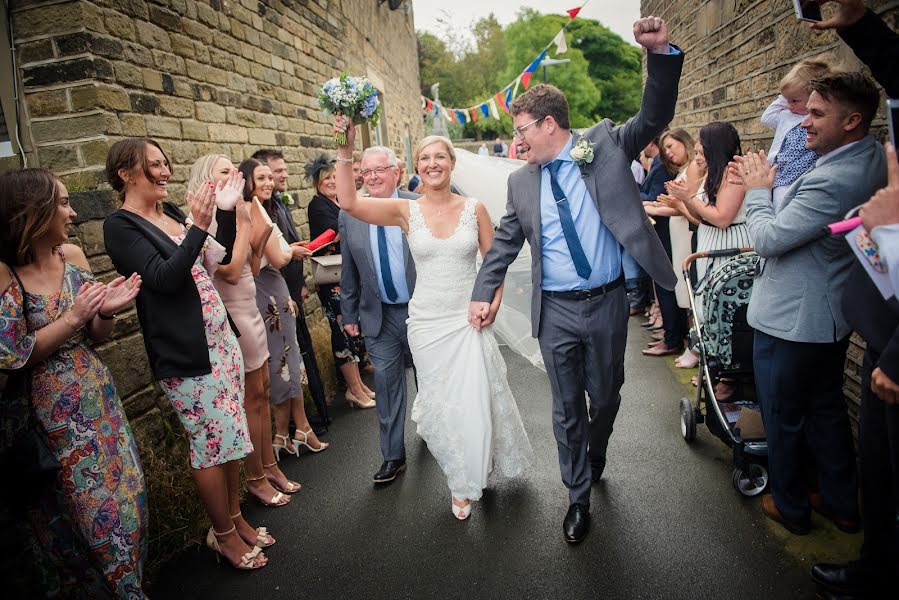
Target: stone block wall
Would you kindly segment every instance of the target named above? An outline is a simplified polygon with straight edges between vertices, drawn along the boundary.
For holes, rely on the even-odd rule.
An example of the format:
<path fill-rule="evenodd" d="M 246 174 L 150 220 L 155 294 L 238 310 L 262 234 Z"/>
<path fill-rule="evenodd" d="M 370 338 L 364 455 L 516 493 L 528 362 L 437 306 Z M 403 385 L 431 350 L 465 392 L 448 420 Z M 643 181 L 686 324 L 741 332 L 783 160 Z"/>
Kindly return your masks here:
<path fill-rule="evenodd" d="M 72 193 L 78 217 L 76 240 L 85 250 L 94 271 L 104 278 L 112 277 L 112 263 L 104 253 L 101 222 L 118 204 L 105 182 L 104 168 L 107 149 L 122 136 L 149 136 L 159 141 L 174 165 L 169 198 L 183 204 L 184 184 L 194 159 L 211 152 L 228 154 L 236 164 L 260 147 L 282 148 L 290 169 L 289 189 L 299 201 L 292 214 L 303 236 L 309 236 L 305 209 L 314 192 L 302 176 L 304 162 L 321 151 L 334 152 L 330 123 L 317 107 L 319 85 L 343 71 L 369 76 L 382 92 L 384 141 L 403 155 L 406 135 L 413 145 L 423 134 L 416 39 L 411 9 L 394 11 L 374 0 L 19 0 L 10 6 L 17 71 L 21 86 L 20 127 L 29 165 L 46 167 L 63 177 Z M 161 440 L 164 431 L 157 411 L 165 408 L 154 391 L 134 312 L 119 322 L 114 339 L 100 348 L 139 435 Z M 329 331 L 314 293 L 306 307 L 310 328 L 324 350 Z M 330 352 L 319 352 L 324 373 L 333 371 Z"/>
<path fill-rule="evenodd" d="M 792 3 L 788 0 L 641 0 L 641 14 L 662 16 L 668 23 L 672 41 L 685 49 L 686 56 L 676 113 L 672 125 L 684 127 L 694 135 L 702 125 L 715 120 L 731 121 L 740 133 L 744 149 L 767 149 L 774 132 L 762 126 L 758 118 L 777 94 L 779 81 L 798 60 L 827 51 L 848 68 L 858 68 L 861 64 L 833 32 L 816 33 L 795 19 Z M 894 0 L 874 0 L 866 3 L 895 27 L 899 18 L 899 3 Z M 883 126 L 883 112 L 874 125 Z M 825 7 L 825 14 L 829 14 L 830 7 Z"/>

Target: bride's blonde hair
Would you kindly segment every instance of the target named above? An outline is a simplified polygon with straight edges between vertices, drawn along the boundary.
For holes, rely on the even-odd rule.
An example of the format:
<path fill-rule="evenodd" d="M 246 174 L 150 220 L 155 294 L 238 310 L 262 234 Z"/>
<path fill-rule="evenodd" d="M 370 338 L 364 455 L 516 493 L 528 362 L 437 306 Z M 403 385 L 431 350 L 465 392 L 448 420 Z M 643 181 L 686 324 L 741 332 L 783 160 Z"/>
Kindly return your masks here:
<path fill-rule="evenodd" d="M 422 139 L 415 148 L 413 155 L 413 162 L 416 166 L 423 148 L 435 143 L 443 143 L 454 164 L 456 159 L 455 149 L 450 139 L 444 136 L 436 135 L 430 135 Z"/>

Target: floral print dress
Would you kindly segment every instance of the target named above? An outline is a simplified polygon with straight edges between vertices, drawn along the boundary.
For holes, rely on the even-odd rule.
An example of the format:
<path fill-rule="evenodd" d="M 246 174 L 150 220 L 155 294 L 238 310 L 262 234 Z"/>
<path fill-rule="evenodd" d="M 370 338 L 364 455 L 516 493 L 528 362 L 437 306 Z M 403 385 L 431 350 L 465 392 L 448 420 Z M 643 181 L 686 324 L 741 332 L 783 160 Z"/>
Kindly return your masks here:
<path fill-rule="evenodd" d="M 37 553 L 48 591 L 55 597 L 118 598 L 145 598 L 141 585 L 143 562 L 146 556 L 147 502 L 143 473 L 133 435 L 109 371 L 87 340 L 84 326 L 46 359 L 31 368 L 34 416 L 48 435 L 49 448 L 61 464 L 55 488 L 44 494 L 28 515 L 37 543 Z M 74 305 L 74 298 L 83 285 L 96 281 L 91 273 L 66 262 L 61 291 L 51 295 L 23 294 L 27 305 L 27 324 L 22 317 L 23 293 L 14 278 L 0 297 L 0 369 L 23 368 L 34 347 L 35 332 L 57 320 Z M 7 485 L 14 485 L 15 473 L 8 473 Z"/>
<path fill-rule="evenodd" d="M 203 469 L 245 457 L 253 451 L 243 406 L 245 384 L 243 357 L 236 337 L 229 323 L 226 310 L 214 286 L 204 261 L 212 267 L 217 261 L 209 256 L 211 243 L 207 239 L 207 245 L 198 256 L 191 271 L 200 296 L 212 371 L 208 374 L 195 377 L 176 377 L 159 380 L 160 384 L 173 406 L 187 432 L 191 449 L 190 458 L 192 469 Z M 171 237 L 179 246 L 186 234 Z"/>

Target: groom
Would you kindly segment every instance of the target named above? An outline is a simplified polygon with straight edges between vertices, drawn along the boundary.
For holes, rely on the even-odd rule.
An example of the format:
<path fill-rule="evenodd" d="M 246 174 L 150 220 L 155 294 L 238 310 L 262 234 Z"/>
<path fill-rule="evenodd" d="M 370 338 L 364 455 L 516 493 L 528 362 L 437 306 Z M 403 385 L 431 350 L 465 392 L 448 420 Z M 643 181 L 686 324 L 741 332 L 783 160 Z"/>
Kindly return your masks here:
<path fill-rule="evenodd" d="M 666 127 L 673 116 L 684 53 L 669 44 L 667 26 L 661 18 L 646 17 L 634 24 L 635 40 L 649 51 L 647 65 L 648 75 L 640 112 L 621 127 L 605 119 L 585 132 L 584 137 L 570 131 L 568 103 L 562 91 L 541 83 L 513 101 L 511 108 L 520 155 L 526 151 L 528 165 L 509 176 L 507 210 L 476 280 L 469 309 L 469 321 L 478 329 L 491 324 L 496 316 L 489 303 L 526 238 L 532 250 L 532 335 L 538 338 L 553 393 L 553 428 L 557 442 L 562 479 L 569 491 L 570 507 L 562 525 L 567 542 L 578 543 L 588 534 L 591 481 L 598 481 L 605 466 L 607 444 L 620 403 L 629 308 L 623 284 L 622 252 L 624 248 L 660 286 L 674 290 L 676 278 L 672 265 L 645 214 L 630 168 L 631 160 Z"/>

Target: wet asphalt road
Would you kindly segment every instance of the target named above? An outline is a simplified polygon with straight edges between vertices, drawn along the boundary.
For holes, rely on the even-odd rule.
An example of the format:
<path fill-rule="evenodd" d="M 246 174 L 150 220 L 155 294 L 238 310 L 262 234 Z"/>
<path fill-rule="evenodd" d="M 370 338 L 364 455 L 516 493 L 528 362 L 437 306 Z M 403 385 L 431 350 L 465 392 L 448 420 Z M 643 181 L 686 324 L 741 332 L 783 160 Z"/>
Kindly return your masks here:
<path fill-rule="evenodd" d="M 732 488 L 730 456 L 722 444 L 700 425 L 698 440 L 688 447 L 680 436 L 677 405 L 682 391 L 663 361 L 640 356 L 644 335 L 632 318 L 622 405 L 610 445 L 608 466 L 591 499 L 592 530 L 582 545 L 570 546 L 562 538 L 561 523 L 567 508 L 567 493 L 561 482 L 550 422 L 550 392 L 546 374 L 504 348 L 511 384 L 538 460 L 526 477 L 513 481 L 494 475 L 468 522 L 457 522 L 450 512 L 450 494 L 438 466 L 410 423 L 405 430 L 409 468 L 392 486 L 373 489 L 371 476 L 381 464 L 375 412 L 336 407 L 327 452 L 286 458 L 281 467 L 304 486 L 290 505 L 272 510 L 248 501 L 243 512 L 253 525 L 266 525 L 279 542 L 266 551 L 271 561 L 263 570 L 245 574 L 218 564 L 206 547 L 193 547 L 167 564 L 154 588 L 153 598 L 201 598 L 206 600 L 455 598 L 524 599 L 671 598 L 762 599 L 815 597 L 806 569 L 788 554 L 764 523 L 756 501 L 742 499 Z"/>

